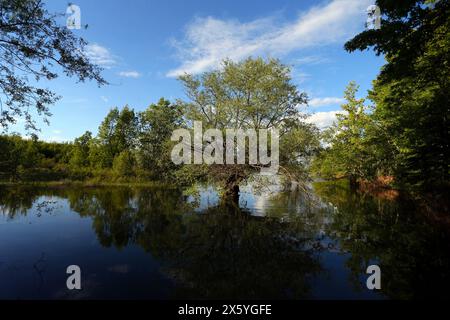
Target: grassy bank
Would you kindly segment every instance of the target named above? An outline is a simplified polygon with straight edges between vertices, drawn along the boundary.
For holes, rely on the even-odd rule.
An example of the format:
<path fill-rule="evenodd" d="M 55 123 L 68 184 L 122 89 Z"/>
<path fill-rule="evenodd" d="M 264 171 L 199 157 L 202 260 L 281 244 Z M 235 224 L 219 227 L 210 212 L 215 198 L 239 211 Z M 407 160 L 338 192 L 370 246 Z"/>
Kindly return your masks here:
<path fill-rule="evenodd" d="M 14 182 L 4 181 L 0 181 L 0 186 L 26 186 L 49 187 L 115 187 L 113 186 L 122 187 L 158 187 L 172 189 L 178 188 L 174 184 L 170 184 L 156 181 L 136 181 L 122 182 L 100 181 L 75 181 L 63 180 L 61 181 L 20 181 Z"/>

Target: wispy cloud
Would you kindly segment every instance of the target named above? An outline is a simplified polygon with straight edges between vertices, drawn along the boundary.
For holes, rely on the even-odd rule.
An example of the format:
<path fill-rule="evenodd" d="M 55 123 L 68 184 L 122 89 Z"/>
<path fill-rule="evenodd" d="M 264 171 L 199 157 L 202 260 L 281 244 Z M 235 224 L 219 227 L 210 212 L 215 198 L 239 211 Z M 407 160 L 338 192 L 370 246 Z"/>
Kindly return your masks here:
<path fill-rule="evenodd" d="M 237 61 L 252 55 L 261 55 L 280 56 L 285 55 L 293 51 L 342 42 L 358 31 L 361 27 L 365 18 L 365 10 L 372 0 L 333 0 L 324 5 L 315 6 L 308 11 L 300 14 L 296 21 L 285 24 L 277 24 L 274 18 L 270 17 L 243 23 L 236 20 L 223 20 L 212 17 L 200 18 L 195 19 L 187 28 L 185 37 L 182 41 L 173 40 L 172 44 L 176 48 L 178 57 L 181 61 L 181 65 L 177 68 L 169 71 L 166 76 L 175 77 L 185 72 L 195 74 L 220 66 L 221 61 L 226 58 Z"/>
<path fill-rule="evenodd" d="M 294 60 L 294 63 L 297 65 L 314 65 L 326 63 L 330 62 L 330 59 L 322 56 L 306 56 Z"/>
<path fill-rule="evenodd" d="M 100 99 L 104 102 L 106 103 L 110 100 L 108 98 L 104 96 L 100 96 Z"/>
<path fill-rule="evenodd" d="M 123 72 L 119 72 L 119 76 L 123 77 L 132 78 L 137 78 L 141 77 L 141 74 L 139 72 L 135 71 L 121 71 Z"/>
<path fill-rule="evenodd" d="M 344 104 L 345 100 L 344 98 L 334 97 L 324 97 L 322 98 L 314 98 L 312 99 L 308 102 L 309 106 L 314 107 L 318 107 L 336 105 Z"/>
<path fill-rule="evenodd" d="M 110 51 L 110 50 L 98 44 L 94 43 L 91 44 L 89 44 L 85 47 L 85 51 L 84 51 L 86 55 L 91 61 L 93 63 L 108 69 L 117 64 L 117 59 Z"/>
<path fill-rule="evenodd" d="M 337 110 L 333 111 L 323 112 L 319 112 L 312 114 L 308 119 L 307 117 L 306 122 L 315 124 L 318 128 L 323 129 L 325 129 L 331 126 L 336 120 L 336 114 L 340 113 L 344 113 L 344 111 L 340 110 Z"/>
<path fill-rule="evenodd" d="M 52 132 L 57 135 L 61 134 L 63 132 L 60 130 L 53 130 Z"/>
<path fill-rule="evenodd" d="M 297 85 L 304 83 L 305 81 L 311 77 L 311 75 L 307 73 L 301 71 L 295 68 L 291 70 L 291 76 L 294 82 L 296 82 Z"/>

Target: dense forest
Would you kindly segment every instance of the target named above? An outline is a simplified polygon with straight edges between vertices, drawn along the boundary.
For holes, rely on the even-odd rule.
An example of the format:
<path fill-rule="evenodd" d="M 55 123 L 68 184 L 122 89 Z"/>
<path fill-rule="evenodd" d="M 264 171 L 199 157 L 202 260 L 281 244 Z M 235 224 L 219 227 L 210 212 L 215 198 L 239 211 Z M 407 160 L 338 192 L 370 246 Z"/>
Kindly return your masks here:
<path fill-rule="evenodd" d="M 33 133 L 28 139 L 17 135 L 0 135 L 0 179 L 4 181 L 55 181 L 132 182 L 158 181 L 175 184 L 187 184 L 204 179 L 216 178 L 228 188 L 234 188 L 251 176 L 254 171 L 250 166 L 196 166 L 176 166 L 169 157 L 174 143 L 170 138 L 174 129 L 182 127 L 192 129 L 192 120 L 202 120 L 205 127 L 214 127 L 223 130 L 229 126 L 241 128 L 270 128 L 278 126 L 283 128 L 280 144 L 281 172 L 291 180 L 306 180 L 316 177 L 328 179 L 348 178 L 352 186 L 369 183 L 409 190 L 447 190 L 449 185 L 449 167 L 450 35 L 450 1 L 407 1 L 377 0 L 383 16 L 381 28 L 366 30 L 347 42 L 344 48 L 349 51 L 372 49 L 387 59 L 367 97 L 359 99 L 358 84 L 350 82 L 344 93 L 346 101 L 334 126 L 321 132 L 314 126 L 305 122 L 306 113 L 300 111 L 298 106 L 307 106 L 307 96 L 292 84 L 289 67 L 274 59 L 250 58 L 241 62 L 224 61 L 222 69 L 204 73 L 199 76 L 186 75 L 179 78 L 187 93 L 188 101 L 170 101 L 163 98 L 143 111 L 137 111 L 128 106 L 111 109 L 100 125 L 96 135 L 88 131 L 72 142 L 54 143 L 39 141 Z M 76 57 L 68 57 L 68 69 L 84 78 L 92 78 L 102 85 L 106 83 L 92 67 Z M 3 111 L 2 124 L 12 117 Z M 10 104 L 12 110 L 19 110 L 13 103 L 23 104 L 20 99 Z M 205 106 L 215 106 L 210 114 Z M 3 91 L 15 89 L 2 85 Z M 51 102 L 44 96 L 42 102 Z"/>
<path fill-rule="evenodd" d="M 158 104 L 151 105 L 146 111 L 138 113 L 128 107 L 124 107 L 120 112 L 118 108 L 112 109 L 105 118 L 99 128 L 99 132 L 97 136 L 88 131 L 80 137 L 69 143 L 60 143 L 40 141 L 34 136 L 26 140 L 18 135 L 0 136 L 0 143 L 2 151 L 0 161 L 0 173 L 3 180 L 20 181 L 53 181 L 65 179 L 70 180 L 86 180 L 92 178 L 110 181 L 129 181 L 133 178 L 139 178 L 143 180 L 168 179 L 172 171 L 170 157 L 165 157 L 165 145 L 171 134 L 181 117 L 180 113 L 176 106 L 170 104 L 167 100 L 161 99 Z"/>

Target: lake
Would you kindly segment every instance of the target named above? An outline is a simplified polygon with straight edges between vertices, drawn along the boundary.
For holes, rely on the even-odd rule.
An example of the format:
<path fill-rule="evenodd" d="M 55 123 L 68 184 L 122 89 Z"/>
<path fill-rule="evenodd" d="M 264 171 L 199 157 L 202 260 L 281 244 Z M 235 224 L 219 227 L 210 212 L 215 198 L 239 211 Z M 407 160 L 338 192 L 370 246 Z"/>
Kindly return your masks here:
<path fill-rule="evenodd" d="M 344 183 L 315 183 L 312 192 L 284 191 L 267 194 L 244 188 L 238 205 L 224 205 L 213 188 L 201 188 L 195 191 L 162 188 L 114 187 L 38 187 L 25 186 L 0 187 L 0 299 L 394 299 L 449 298 L 450 268 L 450 234 L 448 225 L 436 222 L 413 201 L 402 197 L 392 200 L 350 191 Z M 381 268 L 381 290 L 369 290 L 366 285 L 368 266 L 376 264 Z M 80 266 L 82 290 L 68 290 L 66 268 L 70 265 Z"/>

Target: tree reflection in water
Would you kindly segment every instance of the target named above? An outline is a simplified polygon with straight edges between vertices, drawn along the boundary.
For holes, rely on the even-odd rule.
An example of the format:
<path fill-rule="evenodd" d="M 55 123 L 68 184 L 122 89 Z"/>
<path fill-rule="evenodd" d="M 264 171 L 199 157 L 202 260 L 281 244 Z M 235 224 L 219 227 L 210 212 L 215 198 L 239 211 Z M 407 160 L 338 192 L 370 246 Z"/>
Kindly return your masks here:
<path fill-rule="evenodd" d="M 302 224 L 285 221 L 277 218 L 251 216 L 251 212 L 232 206 L 221 205 L 208 208 L 199 212 L 194 210 L 197 203 L 178 190 L 118 188 L 48 189 L 37 191 L 23 188 L 24 197 L 31 199 L 24 206 L 29 209 L 32 203 L 41 195 L 51 195 L 68 199 L 71 209 L 83 217 L 91 217 L 93 227 L 101 244 L 106 247 L 113 246 L 120 249 L 133 244 L 139 245 L 162 263 L 164 272 L 176 283 L 175 298 L 306 298 L 309 292 L 308 279 L 320 270 L 319 263 L 312 253 L 312 246 L 308 244 L 310 239 L 304 237 L 305 232 Z M 21 199 L 16 190 L 14 194 L 2 192 L 0 203 L 15 208 L 12 204 Z M 25 213 L 26 209 L 10 211 L 11 219 L 16 214 Z"/>
<path fill-rule="evenodd" d="M 448 288 L 450 284 L 450 231 L 448 225 L 431 222 L 420 208 L 419 204 L 411 199 L 403 196 L 394 201 L 372 197 L 367 194 L 351 192 L 345 184 L 339 183 L 322 183 L 316 185 L 315 191 L 325 201 L 332 203 L 335 208 L 331 221 L 327 228 L 327 234 L 338 241 L 342 251 L 349 252 L 350 256 L 347 262 L 347 266 L 351 271 L 353 283 L 362 290 L 357 276 L 365 273 L 367 266 L 375 263 L 379 265 L 382 271 L 382 292 L 387 296 L 395 299 L 450 298 L 450 294 Z"/>
<path fill-rule="evenodd" d="M 352 285 L 361 290 L 367 290 L 362 281 L 367 265 L 375 263 L 380 265 L 382 272 L 382 294 L 391 298 L 402 299 L 440 297 L 448 297 L 450 240 L 449 231 L 442 226 L 429 223 L 410 200 L 402 199 L 395 201 L 381 200 L 365 195 L 352 192 L 342 184 L 322 183 L 315 185 L 316 197 L 307 197 L 299 192 L 280 193 L 265 200 L 263 215 L 255 215 L 252 211 L 222 202 L 217 205 L 199 210 L 199 202 L 177 189 L 111 187 L 107 188 L 30 188 L 24 187 L 0 188 L 0 211 L 10 219 L 32 212 L 31 208 L 51 196 L 67 199 L 72 211 L 92 219 L 92 226 L 102 246 L 123 249 L 131 245 L 138 245 L 161 263 L 163 272 L 174 282 L 173 298 L 311 298 L 313 289 L 311 279 L 325 272 L 321 264 L 321 251 L 333 249 L 336 254 L 347 254 L 346 268 L 350 271 Z M 335 246 L 329 246 L 330 240 Z"/>

